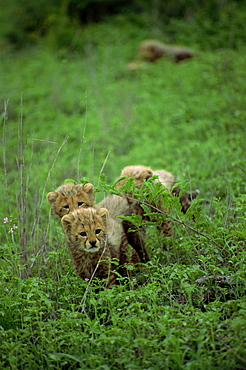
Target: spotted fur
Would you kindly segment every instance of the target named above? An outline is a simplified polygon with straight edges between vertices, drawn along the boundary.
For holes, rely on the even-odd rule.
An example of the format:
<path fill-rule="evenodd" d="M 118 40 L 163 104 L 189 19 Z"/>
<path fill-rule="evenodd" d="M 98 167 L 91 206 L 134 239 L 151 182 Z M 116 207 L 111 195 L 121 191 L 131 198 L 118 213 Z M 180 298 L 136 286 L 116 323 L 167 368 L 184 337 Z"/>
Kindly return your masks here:
<path fill-rule="evenodd" d="M 196 199 L 198 195 L 201 192 L 198 190 L 196 190 L 190 193 L 184 192 L 181 193 L 181 189 L 179 186 L 172 189 L 172 194 L 177 197 L 180 197 L 181 211 L 185 214 L 189 208 L 191 204 L 192 200 Z"/>
<path fill-rule="evenodd" d="M 149 179 L 153 176 L 158 174 L 158 179 L 154 180 L 154 182 L 161 182 L 165 187 L 167 192 L 170 192 L 170 195 L 179 196 L 181 191 L 180 187 L 172 188 L 175 183 L 174 177 L 171 173 L 164 170 L 157 170 L 153 171 L 150 167 L 146 167 L 141 165 L 134 166 L 128 166 L 123 169 L 119 177 L 133 177 L 135 181 L 137 188 L 141 188 L 144 181 Z M 129 204 L 132 204 L 132 209 L 133 213 L 140 215 L 145 219 L 150 220 L 150 218 L 144 215 L 144 211 L 140 203 L 135 201 L 132 192 L 127 192 L 129 193 L 124 193 L 128 200 Z M 199 192 L 197 189 L 196 191 L 190 194 L 184 192 L 180 198 L 181 207 L 184 214 L 190 206 L 191 200 L 196 198 Z M 163 238 L 166 237 L 170 237 L 173 235 L 172 228 L 172 221 L 168 218 L 162 222 L 163 223 L 157 227 L 161 232 Z M 161 199 L 159 198 L 152 205 L 156 207 L 168 215 L 170 209 L 164 209 L 161 202 Z M 126 183 L 126 178 L 118 182 L 118 188 L 122 187 Z M 142 241 L 144 238 L 145 234 L 143 228 L 142 233 Z M 165 250 L 165 246 L 163 242 L 163 247 Z"/>
<path fill-rule="evenodd" d="M 107 287 L 111 287 L 115 282 L 114 270 L 118 262 L 121 264 L 128 261 L 125 253 L 128 244 L 121 220 L 110 217 L 110 212 L 105 208 L 96 209 L 91 207 L 89 208 L 81 208 L 74 211 L 69 214 L 62 217 L 61 222 L 66 235 L 67 243 L 69 247 L 76 272 L 82 278 L 91 278 L 95 270 L 95 277 L 107 280 Z M 139 261 L 136 255 L 132 254 L 129 262 L 135 263 Z"/>
<path fill-rule="evenodd" d="M 113 194 L 103 199 L 100 203 L 96 205 L 96 209 L 97 208 L 103 207 L 109 210 L 109 214 L 111 218 L 119 220 L 117 217 L 120 216 L 129 216 L 135 213 L 135 208 L 132 204 L 128 202 L 126 198 Z M 144 263 L 150 261 L 150 258 L 146 248 L 145 247 L 143 238 L 141 235 L 141 230 L 136 230 L 135 226 L 131 222 L 124 220 L 120 220 L 125 233 L 128 242 L 136 252 L 140 262 Z"/>
<path fill-rule="evenodd" d="M 53 213 L 57 214 L 60 218 L 69 213 L 81 207 L 92 207 L 94 204 L 94 187 L 91 183 L 81 184 L 65 183 L 67 184 L 62 185 L 52 192 L 49 192 L 46 197 L 52 209 Z"/>
<path fill-rule="evenodd" d="M 171 188 L 174 183 L 174 179 L 173 175 L 169 172 L 163 170 L 157 171 L 153 171 L 151 168 L 139 165 L 135 166 L 128 166 L 123 169 L 121 173 L 120 177 L 133 177 L 135 181 L 137 188 L 141 188 L 144 181 L 150 179 L 153 175 L 157 175 L 160 177 L 153 182 L 161 182 L 167 189 L 168 192 Z M 130 192 L 124 195 L 127 196 L 129 202 L 132 206 L 133 212 L 138 215 L 141 215 L 144 220 L 150 220 L 150 216 L 144 216 L 144 211 L 139 202 L 134 201 L 134 195 Z M 157 227 L 161 232 L 163 237 L 167 237 L 172 236 L 172 223 L 170 219 L 167 219 L 162 222 L 163 223 Z M 161 203 L 161 199 L 157 199 L 156 203 L 151 204 L 167 214 L 169 213 L 169 209 L 164 209 Z M 122 179 L 117 185 L 119 188 L 125 184 L 126 179 Z M 142 230 L 142 239 L 144 239 L 145 234 L 144 227 Z"/>

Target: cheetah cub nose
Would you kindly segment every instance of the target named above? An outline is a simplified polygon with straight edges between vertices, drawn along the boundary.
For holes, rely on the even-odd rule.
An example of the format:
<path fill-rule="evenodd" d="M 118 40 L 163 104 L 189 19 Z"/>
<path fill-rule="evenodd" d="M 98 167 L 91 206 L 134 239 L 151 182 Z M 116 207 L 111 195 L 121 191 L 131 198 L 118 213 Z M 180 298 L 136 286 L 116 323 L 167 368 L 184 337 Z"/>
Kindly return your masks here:
<path fill-rule="evenodd" d="M 96 245 L 96 241 L 94 240 L 89 242 L 91 244 L 91 248 L 94 248 Z"/>

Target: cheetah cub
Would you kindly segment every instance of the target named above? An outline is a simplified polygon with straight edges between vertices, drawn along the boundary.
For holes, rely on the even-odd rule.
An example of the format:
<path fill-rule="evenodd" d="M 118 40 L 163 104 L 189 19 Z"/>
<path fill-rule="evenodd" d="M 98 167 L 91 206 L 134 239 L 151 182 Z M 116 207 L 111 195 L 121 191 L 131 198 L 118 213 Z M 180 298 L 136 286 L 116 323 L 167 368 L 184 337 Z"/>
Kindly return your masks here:
<path fill-rule="evenodd" d="M 153 171 L 150 167 L 146 167 L 141 165 L 134 165 L 132 166 L 127 166 L 121 171 L 120 177 L 133 177 L 137 188 L 140 189 L 143 183 L 155 175 L 159 175 L 157 179 L 152 182 L 155 183 L 159 182 L 165 187 L 167 192 L 170 193 L 170 196 L 180 196 L 181 188 L 179 187 L 172 188 L 175 183 L 174 177 L 171 173 L 164 170 L 157 170 Z M 199 190 L 189 193 L 184 192 L 180 198 L 181 210 L 185 214 L 190 206 L 192 200 L 196 198 L 199 193 Z M 132 192 L 127 192 L 129 193 L 124 193 L 128 200 L 129 204 L 131 204 L 133 213 L 140 215 L 146 220 L 149 220 L 149 217 L 144 216 L 144 211 L 140 203 L 135 201 Z M 171 220 L 167 218 L 162 223 L 158 228 L 161 232 L 163 237 L 170 237 L 173 235 L 172 230 L 172 224 Z M 156 204 L 152 203 L 153 206 L 159 208 L 163 212 L 168 215 L 170 209 L 164 209 L 161 202 L 161 198 L 156 200 Z M 123 179 L 116 184 L 118 188 L 122 187 L 125 183 L 127 179 Z M 145 235 L 145 231 L 143 228 L 142 233 L 142 238 L 143 240 Z M 163 243 L 163 249 L 165 249 L 165 245 Z"/>
<path fill-rule="evenodd" d="M 143 182 L 148 179 L 155 175 L 158 175 L 158 179 L 154 180 L 154 183 L 159 182 L 164 185 L 171 194 L 176 197 L 181 197 L 180 198 L 181 209 L 183 213 L 186 213 L 191 204 L 192 200 L 196 199 L 196 198 L 200 192 L 198 189 L 190 193 L 184 192 L 180 195 L 182 189 L 178 186 L 173 188 L 176 182 L 173 175 L 171 173 L 164 170 L 152 170 L 151 168 L 140 165 L 134 165 L 132 166 L 126 166 L 121 172 L 120 177 L 133 177 L 135 181 L 136 185 L 138 189 L 142 187 Z M 117 185 L 118 188 L 122 187 L 126 181 L 124 178 L 123 180 L 119 181 Z M 132 198 L 132 193 L 128 192 L 125 196 Z M 128 198 L 129 203 L 135 201 Z"/>
<path fill-rule="evenodd" d="M 51 206 L 52 211 L 61 218 L 66 214 L 82 207 L 84 208 L 88 207 L 103 208 L 107 208 L 110 214 L 110 218 L 114 218 L 116 220 L 118 216 L 122 215 L 127 216 L 131 214 L 131 211 L 128 203 L 126 199 L 115 195 L 111 195 L 107 197 L 97 205 L 94 205 L 94 187 L 91 183 L 75 185 L 72 183 L 67 183 L 67 184 L 60 186 L 56 191 L 47 193 L 47 199 Z M 136 250 L 140 257 L 141 262 L 146 262 L 150 260 L 146 250 L 144 248 L 142 241 L 141 242 L 136 233 L 126 231 L 133 226 L 125 221 L 121 222 L 124 230 L 127 235 L 128 243 Z"/>
<path fill-rule="evenodd" d="M 90 207 L 94 205 L 94 187 L 91 183 L 81 184 L 65 183 L 67 184 L 62 185 L 52 192 L 49 192 L 46 197 L 52 209 L 53 213 L 57 214 L 60 218 L 78 208 L 83 207 Z"/>
<path fill-rule="evenodd" d="M 114 219 L 118 222 L 120 222 L 124 230 L 128 242 L 134 250 L 133 253 L 137 253 L 141 262 L 144 263 L 150 261 L 150 257 L 144 243 L 143 239 L 134 225 L 130 221 L 119 219 L 118 216 L 131 216 L 135 209 L 128 201 L 126 198 L 114 194 L 110 194 L 102 200 L 102 201 L 95 205 L 96 208 L 104 208 L 108 209 L 110 217 Z M 122 265 L 124 262 L 124 252 L 121 256 L 122 258 Z"/>
<path fill-rule="evenodd" d="M 158 179 L 154 180 L 154 183 L 159 182 L 169 191 L 174 183 L 174 177 L 171 173 L 164 170 L 154 172 L 151 168 L 140 165 L 135 166 L 128 166 L 123 169 L 121 173 L 120 177 L 133 177 L 137 188 L 140 189 L 144 182 L 149 179 L 155 175 L 159 175 Z M 139 202 L 134 201 L 134 196 L 130 191 L 129 193 L 125 193 L 125 195 L 128 199 L 128 201 L 132 208 L 132 212 L 142 216 L 144 220 L 149 220 L 150 218 L 144 215 L 144 211 Z M 172 236 L 172 223 L 170 219 L 165 219 L 162 223 L 158 228 L 161 232 L 163 237 Z M 166 214 L 170 213 L 168 209 L 163 209 L 161 202 L 161 199 L 157 199 L 156 204 L 154 202 L 152 205 L 158 208 Z M 117 185 L 118 188 L 122 187 L 125 183 L 127 179 L 122 179 L 124 180 L 119 181 Z M 143 240 L 145 236 L 145 231 L 143 227 L 141 234 Z M 165 249 L 164 244 L 163 247 Z"/>
<path fill-rule="evenodd" d="M 120 220 L 109 217 L 109 211 L 105 208 L 81 208 L 62 217 L 61 222 L 65 233 L 68 246 L 70 250 L 75 269 L 79 277 L 84 278 L 91 278 L 95 270 L 95 277 L 102 279 L 107 279 L 107 288 L 111 287 L 115 282 L 114 270 L 118 262 L 123 260 L 121 255 L 124 253 L 127 247 L 127 240 Z M 138 263 L 137 255 L 132 254 L 129 262 Z"/>

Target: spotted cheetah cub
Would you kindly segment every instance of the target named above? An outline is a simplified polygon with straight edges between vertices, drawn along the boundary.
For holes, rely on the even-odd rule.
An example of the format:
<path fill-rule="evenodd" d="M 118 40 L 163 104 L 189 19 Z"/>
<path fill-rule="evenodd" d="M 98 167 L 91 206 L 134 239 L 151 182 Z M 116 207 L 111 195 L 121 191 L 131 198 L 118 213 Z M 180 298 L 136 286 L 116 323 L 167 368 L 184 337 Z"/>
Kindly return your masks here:
<path fill-rule="evenodd" d="M 151 168 L 140 165 L 134 166 L 128 166 L 123 169 L 121 173 L 120 177 L 133 177 L 135 181 L 136 185 L 138 189 L 142 187 L 143 182 L 148 179 L 155 175 L 158 175 L 158 179 L 154 180 L 153 184 L 154 183 L 158 182 L 162 183 L 173 196 L 178 197 L 180 196 L 181 190 L 179 186 L 172 188 L 175 183 L 174 177 L 171 173 L 164 170 L 152 170 Z M 190 193 L 183 192 L 180 198 L 181 209 L 183 213 L 186 213 L 191 204 L 191 201 L 197 197 L 200 192 L 198 189 Z M 118 189 L 125 184 L 126 180 L 124 179 L 117 183 Z M 131 198 L 133 193 L 129 192 L 130 193 L 124 194 Z M 135 201 L 128 198 L 128 199 L 129 203 Z"/>
<path fill-rule="evenodd" d="M 130 221 L 119 219 L 118 216 L 131 216 L 134 211 L 134 207 L 130 204 L 126 198 L 113 194 L 111 194 L 106 197 L 99 203 L 94 206 L 97 208 L 104 208 L 108 209 L 110 217 L 120 222 L 124 230 L 128 242 L 134 249 L 133 253 L 137 253 L 141 262 L 144 263 L 150 261 L 150 257 L 146 248 L 144 244 L 144 240 L 143 239 L 134 225 Z M 122 260 L 119 264 L 124 264 L 125 260 L 124 261 L 125 254 L 121 254 Z"/>
<path fill-rule="evenodd" d="M 114 270 L 118 262 L 122 260 L 122 253 L 124 253 L 127 247 L 127 240 L 120 219 L 114 219 L 109 216 L 109 211 L 105 208 L 81 208 L 62 217 L 61 222 L 66 235 L 66 239 L 71 253 L 75 269 L 79 277 L 84 278 L 91 278 L 95 270 L 95 277 L 102 279 L 107 279 L 106 287 L 111 287 L 115 282 Z M 130 261 L 134 263 L 138 262 L 137 254 L 132 255 Z"/>
<path fill-rule="evenodd" d="M 166 189 L 166 191 L 170 193 L 170 196 L 180 196 L 181 188 L 177 187 L 173 189 L 172 188 L 175 183 L 174 177 L 171 173 L 164 170 L 157 170 L 153 171 L 150 167 L 146 167 L 141 165 L 128 166 L 123 169 L 119 177 L 133 177 L 137 188 L 140 189 L 144 182 L 151 178 L 151 177 L 155 175 L 159 175 L 157 179 L 152 182 L 155 183 L 160 182 Z M 192 193 L 188 194 L 189 193 L 184 192 L 180 198 L 181 210 L 185 214 L 190 206 L 192 200 L 196 198 L 199 193 L 198 189 Z M 133 212 L 134 213 L 142 216 L 144 220 L 149 220 L 149 217 L 144 216 L 144 211 L 140 203 L 135 201 L 132 192 L 127 192 L 129 193 L 124 193 L 128 200 L 129 204 L 132 204 Z M 173 235 L 172 230 L 172 224 L 171 220 L 167 218 L 162 223 L 158 228 L 161 232 L 163 237 L 169 237 Z M 160 209 L 160 210 L 168 215 L 170 209 L 163 209 L 163 208 L 160 196 L 155 202 L 151 204 L 151 205 Z M 124 180 L 119 181 L 117 185 L 118 188 L 122 187 L 125 183 L 127 179 L 122 179 Z M 143 228 L 142 233 L 142 239 L 144 239 L 145 232 Z M 165 249 L 164 243 L 163 248 Z"/>
<path fill-rule="evenodd" d="M 128 166 L 123 169 L 119 177 L 133 177 L 137 188 L 140 189 L 144 182 L 149 179 L 155 175 L 159 175 L 158 179 L 154 180 L 154 183 L 159 182 L 169 191 L 174 183 L 174 177 L 171 173 L 164 170 L 154 172 L 151 168 L 140 165 L 134 166 Z M 127 197 L 129 204 L 132 204 L 132 211 L 136 214 L 141 215 L 144 220 L 149 220 L 149 217 L 144 216 L 144 211 L 140 203 L 135 201 L 133 194 L 130 192 L 125 194 Z M 167 219 L 157 228 L 161 230 L 163 237 L 172 236 L 172 223 L 170 219 Z M 163 209 L 160 198 L 158 198 L 155 203 L 150 204 L 158 208 L 166 214 L 170 213 L 168 209 Z M 119 181 L 117 185 L 118 188 L 122 187 L 125 183 L 127 179 L 122 179 L 124 180 Z M 142 233 L 142 238 L 144 238 L 145 233 L 143 228 Z M 155 209 L 151 210 L 155 212 Z"/>
<path fill-rule="evenodd" d="M 94 205 L 94 187 L 91 183 L 81 184 L 65 183 L 67 184 L 62 185 L 52 192 L 49 192 L 46 197 L 52 209 L 53 213 L 57 214 L 60 218 L 78 208 L 83 207 L 90 207 Z"/>
<path fill-rule="evenodd" d="M 115 195 L 111 195 L 107 197 L 97 205 L 94 205 L 94 187 L 91 183 L 75 185 L 72 183 L 68 183 L 61 186 L 54 192 L 49 192 L 47 195 L 47 199 L 51 206 L 52 211 L 61 217 L 81 207 L 85 208 L 93 206 L 97 208 L 107 208 L 110 214 L 110 218 L 114 218 L 116 220 L 118 216 L 122 215 L 127 216 L 131 214 L 131 211 L 128 203 L 126 199 Z M 125 221 L 121 222 L 124 230 L 127 235 L 128 243 L 136 250 L 140 257 L 141 262 L 146 262 L 150 260 L 142 242 L 141 243 L 136 233 L 126 231 L 133 225 Z"/>
<path fill-rule="evenodd" d="M 183 191 L 181 195 L 181 190 L 180 186 L 174 187 L 175 183 L 173 176 L 172 175 L 172 180 L 169 176 L 170 173 L 164 170 L 156 170 L 155 169 L 154 174 L 159 176 L 159 179 L 155 181 L 159 181 L 170 190 L 171 190 L 171 194 L 176 197 L 180 197 L 181 211 L 185 214 L 191 205 L 192 200 L 196 199 L 200 191 L 198 190 L 188 193 Z"/>

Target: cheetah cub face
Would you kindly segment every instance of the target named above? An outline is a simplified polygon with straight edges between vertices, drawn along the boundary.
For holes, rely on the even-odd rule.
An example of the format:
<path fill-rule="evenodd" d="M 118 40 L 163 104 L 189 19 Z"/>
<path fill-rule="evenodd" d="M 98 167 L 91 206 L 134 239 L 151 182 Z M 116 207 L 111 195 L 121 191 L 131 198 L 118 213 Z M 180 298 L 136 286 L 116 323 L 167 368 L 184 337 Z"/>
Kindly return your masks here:
<path fill-rule="evenodd" d="M 81 207 L 85 208 L 86 207 L 92 207 L 94 204 L 94 186 L 89 183 L 76 185 L 72 183 L 68 183 L 60 186 L 57 190 L 53 192 L 49 192 L 46 197 L 51 207 L 52 211 L 56 214 L 61 218 L 65 215 Z"/>
<path fill-rule="evenodd" d="M 68 244 L 72 246 L 78 250 L 84 251 L 89 253 L 93 253 L 97 252 L 102 248 L 104 248 L 106 240 L 106 230 L 107 226 L 108 212 L 106 208 L 101 208 L 97 210 L 93 208 L 82 208 L 78 210 L 73 212 L 71 214 L 65 215 L 61 220 L 63 228 L 66 234 Z"/>

